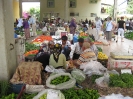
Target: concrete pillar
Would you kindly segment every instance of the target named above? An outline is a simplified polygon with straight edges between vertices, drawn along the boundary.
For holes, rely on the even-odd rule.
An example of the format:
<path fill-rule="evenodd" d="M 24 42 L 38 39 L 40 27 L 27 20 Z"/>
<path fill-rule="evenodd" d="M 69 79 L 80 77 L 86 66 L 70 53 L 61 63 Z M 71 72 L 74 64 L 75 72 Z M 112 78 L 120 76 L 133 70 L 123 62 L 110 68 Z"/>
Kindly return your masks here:
<path fill-rule="evenodd" d="M 19 13 L 21 19 L 22 17 L 22 0 L 19 0 Z"/>
<path fill-rule="evenodd" d="M 68 21 L 69 19 L 69 0 L 65 0 L 65 12 L 64 10 L 65 14 L 65 21 Z"/>
<path fill-rule="evenodd" d="M 14 47 L 15 43 L 14 34 L 13 17 L 13 5 L 12 0 L 0 0 L 0 24 L 1 22 L 0 27 L 0 80 L 9 80 L 12 76 L 15 71 L 16 67 L 16 59 L 15 48 L 14 50 L 15 46 Z"/>
<path fill-rule="evenodd" d="M 118 6 L 118 0 L 114 0 L 114 18 L 117 23 L 117 18 Z"/>
<path fill-rule="evenodd" d="M 15 0 L 13 0 L 13 8 L 14 18 L 14 22 L 16 21 L 16 17 L 18 20 L 20 18 L 19 13 L 19 1 Z"/>

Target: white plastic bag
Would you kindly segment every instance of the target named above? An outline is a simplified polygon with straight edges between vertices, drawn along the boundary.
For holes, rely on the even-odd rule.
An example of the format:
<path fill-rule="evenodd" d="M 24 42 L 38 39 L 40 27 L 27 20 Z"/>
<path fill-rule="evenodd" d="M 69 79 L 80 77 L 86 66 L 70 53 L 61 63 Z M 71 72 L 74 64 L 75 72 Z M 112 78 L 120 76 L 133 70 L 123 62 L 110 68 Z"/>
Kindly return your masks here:
<path fill-rule="evenodd" d="M 83 70 L 85 74 L 89 75 L 87 76 L 96 75 L 102 75 L 108 70 L 99 62 L 95 61 L 92 61 L 88 62 L 85 64 L 83 64 L 79 67 L 82 68 L 84 67 L 84 70 Z"/>
<path fill-rule="evenodd" d="M 104 76 L 99 78 L 95 80 L 96 84 L 100 87 L 108 87 L 109 79 L 109 74 L 107 73 L 105 73 Z"/>
<path fill-rule="evenodd" d="M 56 69 L 52 66 L 46 66 L 45 70 L 48 72 L 55 73 L 65 73 L 65 69 Z"/>
<path fill-rule="evenodd" d="M 119 94 L 114 94 L 113 92 L 113 94 L 106 96 L 101 97 L 98 99 L 133 99 L 133 98 L 129 97 L 124 97 L 123 95 Z"/>
<path fill-rule="evenodd" d="M 69 73 L 58 73 L 60 74 L 51 75 L 46 81 L 46 86 L 50 88 L 57 89 L 68 89 L 74 87 L 74 86 L 76 82 L 77 81 L 73 78 L 72 77 Z M 51 82 L 52 80 L 58 77 L 63 76 L 62 75 L 71 77 L 70 78 L 70 80 L 61 84 L 56 85 L 52 85 Z"/>
<path fill-rule="evenodd" d="M 40 99 L 40 97 L 47 93 L 47 99 L 65 99 L 64 95 L 58 90 L 48 89 L 46 89 L 42 91 L 38 93 L 39 94 L 32 99 Z M 56 97 L 50 97 L 50 94 L 52 96 L 53 96 L 53 94 L 58 96 Z"/>
<path fill-rule="evenodd" d="M 37 93 L 43 91 L 41 90 L 45 90 L 44 85 L 26 85 L 26 88 L 25 93 L 30 93 L 28 94 L 33 93 Z"/>
<path fill-rule="evenodd" d="M 77 82 L 80 83 L 82 82 L 86 79 L 86 75 L 83 73 L 84 72 L 78 69 L 74 69 L 71 73 L 72 77 L 76 79 Z"/>

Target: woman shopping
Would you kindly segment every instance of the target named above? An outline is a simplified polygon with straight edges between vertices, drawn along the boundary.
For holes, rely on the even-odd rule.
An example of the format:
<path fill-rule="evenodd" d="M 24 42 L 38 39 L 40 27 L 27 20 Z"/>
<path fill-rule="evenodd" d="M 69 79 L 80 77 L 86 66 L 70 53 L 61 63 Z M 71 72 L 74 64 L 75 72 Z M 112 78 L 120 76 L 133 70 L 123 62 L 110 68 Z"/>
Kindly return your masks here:
<path fill-rule="evenodd" d="M 106 40 L 108 41 L 109 45 L 110 45 L 112 37 L 112 33 L 115 29 L 115 25 L 112 21 L 112 18 L 110 17 L 107 18 L 106 27 L 106 33 L 105 31 Z"/>

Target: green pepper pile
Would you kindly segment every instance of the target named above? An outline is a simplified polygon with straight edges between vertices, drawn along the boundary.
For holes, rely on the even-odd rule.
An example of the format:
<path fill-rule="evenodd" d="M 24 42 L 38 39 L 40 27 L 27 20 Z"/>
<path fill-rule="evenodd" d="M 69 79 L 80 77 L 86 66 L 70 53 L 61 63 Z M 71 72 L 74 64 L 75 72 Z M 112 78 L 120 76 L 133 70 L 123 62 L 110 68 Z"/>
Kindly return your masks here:
<path fill-rule="evenodd" d="M 25 45 L 26 48 L 25 49 L 26 52 L 34 50 L 39 50 L 40 48 L 41 47 L 34 45 L 36 44 L 31 44 L 26 42 Z"/>
<path fill-rule="evenodd" d="M 125 33 L 125 38 L 132 40 L 133 40 L 133 32 L 128 32 L 130 33 Z"/>
<path fill-rule="evenodd" d="M 65 98 L 66 99 L 98 99 L 100 96 L 97 90 L 81 89 L 76 90 L 72 88 L 73 89 L 63 90 L 62 93 L 64 94 Z"/>
<path fill-rule="evenodd" d="M 115 74 L 111 74 L 110 77 L 109 86 L 114 87 L 128 88 L 133 88 L 133 75 L 131 74 L 126 73 L 119 75 Z"/>
<path fill-rule="evenodd" d="M 22 99 L 32 99 L 38 94 L 36 93 L 32 94 L 24 94 L 22 97 Z"/>
<path fill-rule="evenodd" d="M 11 94 L 10 94 L 6 96 L 2 96 L 0 99 L 16 99 L 18 95 L 18 94 L 13 93 Z"/>
<path fill-rule="evenodd" d="M 68 76 L 62 76 L 64 75 L 60 76 L 56 78 L 51 81 L 51 84 L 56 85 L 66 82 L 70 80 L 70 77 Z"/>
<path fill-rule="evenodd" d="M 47 99 L 47 93 L 43 95 L 38 99 Z"/>

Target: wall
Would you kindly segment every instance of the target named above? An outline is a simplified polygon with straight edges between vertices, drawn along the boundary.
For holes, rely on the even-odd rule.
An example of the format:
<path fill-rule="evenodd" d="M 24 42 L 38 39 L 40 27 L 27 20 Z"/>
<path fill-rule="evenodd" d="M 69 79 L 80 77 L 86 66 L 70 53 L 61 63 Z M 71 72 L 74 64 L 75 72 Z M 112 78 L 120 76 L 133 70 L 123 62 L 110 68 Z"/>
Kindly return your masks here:
<path fill-rule="evenodd" d="M 80 16 L 76 17 L 77 20 L 86 19 L 86 18 L 90 19 L 94 19 L 94 17 L 92 17 L 91 18 L 90 13 L 97 13 L 98 16 L 100 16 L 101 12 L 101 1 L 99 0 L 97 4 L 89 4 L 89 0 L 77 0 L 77 7 L 75 8 L 69 8 L 68 6 L 69 12 L 74 12 L 77 13 L 78 11 L 79 15 Z M 65 0 L 55 0 L 55 8 L 47 8 L 47 0 L 40 0 L 40 7 L 41 19 L 43 19 L 43 13 L 51 12 L 60 13 L 60 17 L 64 19 L 65 17 Z M 69 20 L 71 19 L 70 15 L 68 12 L 68 16 Z"/>
<path fill-rule="evenodd" d="M 12 2 L 14 1 L 10 0 L 0 0 L 0 23 L 1 21 L 0 28 L 0 57 L 1 55 L 0 60 L 0 80 L 4 79 L 5 80 L 9 80 L 12 76 L 15 71 L 16 67 L 16 57 L 15 50 L 16 49 L 10 50 L 13 46 L 12 46 L 9 44 L 15 45 L 14 33 L 13 20 L 13 6 Z M 13 47 L 15 48 L 15 46 Z"/>
<path fill-rule="evenodd" d="M 19 13 L 19 1 L 15 0 L 13 0 L 13 11 L 14 17 L 14 21 L 17 19 L 15 18 L 19 19 L 20 18 Z"/>

